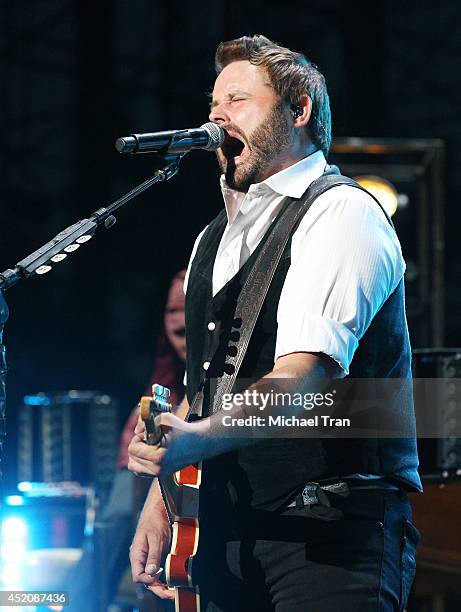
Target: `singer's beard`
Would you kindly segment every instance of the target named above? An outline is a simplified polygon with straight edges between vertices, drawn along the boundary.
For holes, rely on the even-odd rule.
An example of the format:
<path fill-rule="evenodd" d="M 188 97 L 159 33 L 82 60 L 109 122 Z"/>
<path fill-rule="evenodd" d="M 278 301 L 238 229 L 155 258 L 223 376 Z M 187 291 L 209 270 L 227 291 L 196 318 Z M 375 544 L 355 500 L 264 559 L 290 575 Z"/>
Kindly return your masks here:
<path fill-rule="evenodd" d="M 244 138 L 247 144 L 245 151 L 247 151 L 246 158 L 236 165 L 233 157 L 228 159 L 221 150 L 217 155 L 221 170 L 225 176 L 226 182 L 229 187 L 237 191 L 246 193 L 252 184 L 260 182 L 268 177 L 267 172 L 278 156 L 291 144 L 293 127 L 283 101 L 278 101 L 265 119 L 249 136 Z M 232 125 L 226 126 L 245 137 L 243 131 Z"/>

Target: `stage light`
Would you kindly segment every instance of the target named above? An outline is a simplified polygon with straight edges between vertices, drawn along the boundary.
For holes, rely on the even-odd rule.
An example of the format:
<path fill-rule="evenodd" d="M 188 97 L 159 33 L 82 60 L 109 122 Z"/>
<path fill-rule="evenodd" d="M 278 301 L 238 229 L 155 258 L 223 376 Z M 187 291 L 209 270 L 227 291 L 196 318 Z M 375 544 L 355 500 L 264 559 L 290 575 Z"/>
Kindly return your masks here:
<path fill-rule="evenodd" d="M 24 499 L 22 496 L 18 495 L 10 495 L 5 497 L 5 504 L 9 506 L 20 506 L 24 505 Z"/>
<path fill-rule="evenodd" d="M 21 565 L 26 553 L 26 549 L 28 530 L 26 522 L 22 519 L 16 516 L 11 515 L 3 520 L 1 531 L 2 533 L 2 539 L 0 552 L 1 564 L 1 571 L 0 588 L 8 590 L 17 589 L 21 588 Z"/>
<path fill-rule="evenodd" d="M 10 516 L 3 521 L 2 528 L 2 536 L 5 541 L 9 541 L 14 540 L 16 541 L 25 539 L 27 535 L 27 526 L 24 520 L 18 517 Z"/>
<path fill-rule="evenodd" d="M 50 400 L 46 395 L 42 393 L 39 393 L 35 395 L 28 395 L 24 396 L 24 404 L 32 406 L 46 406 L 50 405 Z"/>
<path fill-rule="evenodd" d="M 17 487 L 20 492 L 26 492 L 30 491 L 33 487 L 33 483 L 28 481 L 23 481 L 19 483 Z"/>
<path fill-rule="evenodd" d="M 4 541 L 1 545 L 1 555 L 3 562 L 7 562 L 11 565 L 19 563 L 22 559 L 25 553 L 26 549 L 25 545 L 23 541 L 9 540 L 11 541 Z"/>
<path fill-rule="evenodd" d="M 16 564 L 7 564 L 5 563 L 1 570 L 1 588 L 18 587 L 20 586 L 21 574 L 20 567 Z"/>
<path fill-rule="evenodd" d="M 363 175 L 354 177 L 357 182 L 368 191 L 375 196 L 389 216 L 393 217 L 398 207 L 398 195 L 394 186 L 387 180 L 377 176 L 371 175 Z"/>

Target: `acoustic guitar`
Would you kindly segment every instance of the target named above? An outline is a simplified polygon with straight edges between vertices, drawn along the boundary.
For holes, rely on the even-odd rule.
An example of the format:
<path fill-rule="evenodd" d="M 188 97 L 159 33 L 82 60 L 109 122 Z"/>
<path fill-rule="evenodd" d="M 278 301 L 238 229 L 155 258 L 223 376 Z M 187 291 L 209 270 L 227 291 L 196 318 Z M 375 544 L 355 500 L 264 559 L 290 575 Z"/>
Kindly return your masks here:
<path fill-rule="evenodd" d="M 194 585 L 192 575 L 192 564 L 198 547 L 199 535 L 199 523 L 198 519 L 199 503 L 199 489 L 201 477 L 201 462 L 200 464 L 188 466 L 167 477 L 160 478 L 159 483 L 164 503 L 172 530 L 172 540 L 171 549 L 166 559 L 165 566 L 165 574 L 166 584 L 175 591 L 175 612 L 200 612 L 200 600 L 198 587 Z M 141 417 L 146 425 L 145 442 L 150 445 L 159 445 L 163 434 L 161 428 L 157 426 L 155 420 L 157 416 L 164 412 L 170 412 L 172 407 L 168 400 L 171 390 L 161 385 L 153 384 L 153 397 L 142 396 L 139 404 Z"/>

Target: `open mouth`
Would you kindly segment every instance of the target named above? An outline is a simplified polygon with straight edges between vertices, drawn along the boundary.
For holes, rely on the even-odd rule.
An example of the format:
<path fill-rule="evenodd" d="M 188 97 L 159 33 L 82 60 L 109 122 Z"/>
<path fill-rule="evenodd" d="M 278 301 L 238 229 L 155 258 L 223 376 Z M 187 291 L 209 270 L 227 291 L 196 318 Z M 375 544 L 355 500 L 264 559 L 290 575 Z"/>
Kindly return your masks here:
<path fill-rule="evenodd" d="M 183 327 L 173 330 L 173 334 L 176 336 L 180 337 L 184 337 L 185 335 L 185 327 Z"/>
<path fill-rule="evenodd" d="M 232 136 L 227 133 L 222 147 L 222 150 L 227 160 L 235 159 L 241 155 L 245 147 L 244 142 L 237 137 Z"/>

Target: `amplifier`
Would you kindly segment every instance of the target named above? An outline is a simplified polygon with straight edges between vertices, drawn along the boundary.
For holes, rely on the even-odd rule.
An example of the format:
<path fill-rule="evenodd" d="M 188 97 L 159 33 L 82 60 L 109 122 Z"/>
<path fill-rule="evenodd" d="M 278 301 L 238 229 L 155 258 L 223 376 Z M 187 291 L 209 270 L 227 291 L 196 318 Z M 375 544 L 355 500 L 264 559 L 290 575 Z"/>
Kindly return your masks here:
<path fill-rule="evenodd" d="M 447 382 L 438 387 L 436 408 L 439 412 L 436 420 L 438 429 L 434 438 L 419 438 L 418 443 L 421 476 L 426 480 L 446 480 L 461 477 L 461 438 L 454 436 L 452 430 L 458 430 L 456 419 L 461 403 L 460 380 L 450 382 L 450 379 L 461 379 L 461 348 L 436 348 L 432 349 L 414 349 L 413 354 L 413 378 L 423 378 L 442 379 Z M 416 412 L 418 412 L 418 407 L 416 403 Z"/>
<path fill-rule="evenodd" d="M 18 432 L 18 481 L 54 482 L 73 481 L 85 485 L 89 483 L 106 488 L 114 477 L 118 449 L 117 402 L 106 394 L 93 391 L 71 391 L 51 393 L 40 393 L 25 396 L 19 415 Z"/>

